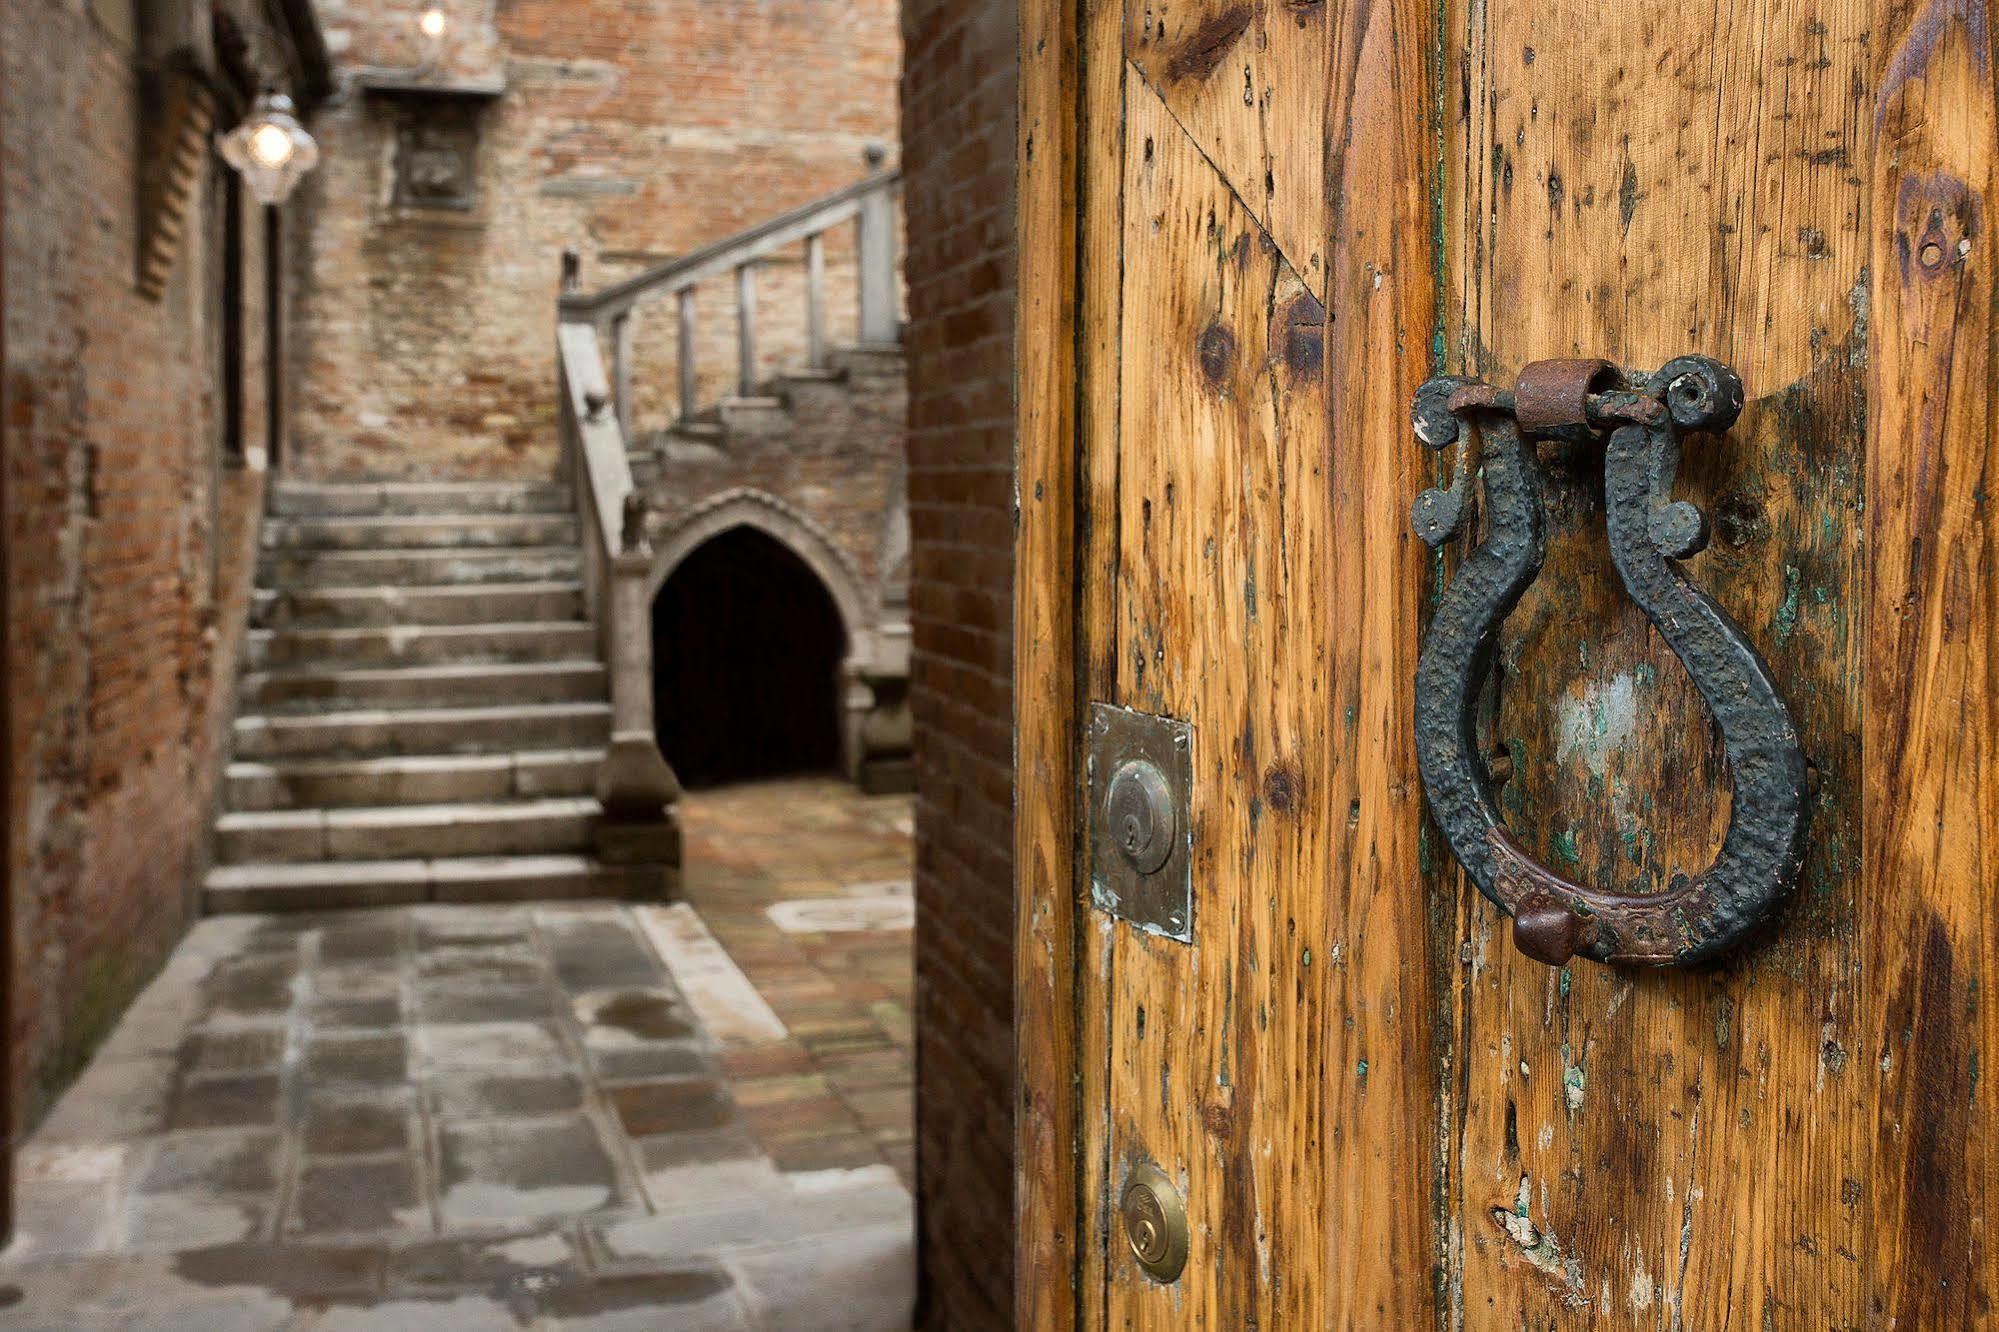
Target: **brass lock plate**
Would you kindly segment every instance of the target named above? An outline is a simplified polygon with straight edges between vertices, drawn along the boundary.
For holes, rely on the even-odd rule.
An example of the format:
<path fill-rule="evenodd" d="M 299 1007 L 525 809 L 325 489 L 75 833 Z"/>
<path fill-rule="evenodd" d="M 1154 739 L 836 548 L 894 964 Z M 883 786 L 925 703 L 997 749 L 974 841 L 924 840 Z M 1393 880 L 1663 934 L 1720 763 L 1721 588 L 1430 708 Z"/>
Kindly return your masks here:
<path fill-rule="evenodd" d="M 1168 1284 L 1178 1279 L 1185 1267 L 1189 1249 L 1189 1227 L 1183 1199 L 1170 1179 L 1155 1165 L 1145 1163 L 1135 1166 L 1120 1201 L 1120 1214 L 1129 1248 L 1141 1267 L 1157 1281 Z"/>
<path fill-rule="evenodd" d="M 1091 705 L 1089 724 L 1088 780 L 1092 899 L 1095 906 L 1150 933 L 1183 942 L 1192 942 L 1191 841 L 1189 798 L 1191 787 L 1191 726 L 1180 721 L 1100 703 Z"/>

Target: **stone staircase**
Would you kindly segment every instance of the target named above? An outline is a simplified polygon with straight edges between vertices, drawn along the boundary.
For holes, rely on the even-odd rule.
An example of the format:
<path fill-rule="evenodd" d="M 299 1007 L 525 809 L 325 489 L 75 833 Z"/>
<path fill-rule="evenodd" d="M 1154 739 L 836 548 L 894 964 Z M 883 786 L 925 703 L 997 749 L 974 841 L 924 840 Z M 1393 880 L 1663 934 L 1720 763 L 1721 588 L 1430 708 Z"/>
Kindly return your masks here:
<path fill-rule="evenodd" d="M 550 484 L 276 484 L 267 520 L 233 740 L 203 908 L 210 912 L 310 909 L 419 902 L 636 895 L 647 891 L 644 870 L 601 864 L 593 854 L 600 809 L 594 790 L 611 725 L 605 668 L 586 611 L 577 520 L 567 488 Z"/>

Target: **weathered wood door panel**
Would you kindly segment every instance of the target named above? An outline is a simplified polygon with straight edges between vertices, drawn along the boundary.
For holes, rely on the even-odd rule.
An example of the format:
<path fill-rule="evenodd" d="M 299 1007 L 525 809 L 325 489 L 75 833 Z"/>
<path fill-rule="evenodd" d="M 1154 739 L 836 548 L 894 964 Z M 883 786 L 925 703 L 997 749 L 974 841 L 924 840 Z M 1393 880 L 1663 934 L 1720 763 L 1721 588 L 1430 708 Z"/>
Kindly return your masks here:
<path fill-rule="evenodd" d="M 1576 1 L 1029 0 L 1023 20 L 1020 564 L 1021 1321 L 1035 1326 L 1971 1328 L 1992 1319 L 1999 1151 L 1989 1147 L 1999 1012 L 1981 993 L 1999 971 L 1999 601 L 1992 521 L 1995 121 L 1989 13 L 1977 1 L 1588 5 Z M 1749 402 L 1726 436 L 1690 443 L 1675 492 L 1708 512 L 1716 539 L 1684 567 L 1745 625 L 1788 698 L 1813 768 L 1811 846 L 1797 892 L 1771 928 L 1727 962 L 1690 972 L 1544 966 L 1514 952 L 1504 918 L 1463 879 L 1424 813 L 1413 755 L 1412 686 L 1424 619 L 1450 569 L 1413 538 L 1408 505 L 1435 474 L 1408 431 L 1409 396 L 1437 370 L 1507 383 L 1530 360 L 1597 355 L 1643 369 L 1695 351 L 1735 365 Z M 1679 661 L 1623 593 L 1604 545 L 1601 466 L 1552 464 L 1548 564 L 1505 628 L 1486 742 L 1511 762 L 1501 804 L 1519 841 L 1578 882 L 1649 892 L 1708 863 L 1728 818 L 1729 777 L 1715 730 Z M 1101 700 L 1192 724 L 1193 943 L 1150 936 L 1090 905 L 1082 719 Z M 1115 1202 L 1141 1163 L 1161 1166 L 1186 1195 L 1191 1260 L 1176 1282 L 1153 1282 L 1130 1256 Z"/>

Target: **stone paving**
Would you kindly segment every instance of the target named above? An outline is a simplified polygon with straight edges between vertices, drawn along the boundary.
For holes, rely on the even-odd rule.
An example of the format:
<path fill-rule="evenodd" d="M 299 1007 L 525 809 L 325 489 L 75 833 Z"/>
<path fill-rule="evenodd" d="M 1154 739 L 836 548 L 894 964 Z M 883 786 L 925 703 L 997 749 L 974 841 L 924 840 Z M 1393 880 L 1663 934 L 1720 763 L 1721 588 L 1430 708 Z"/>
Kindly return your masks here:
<path fill-rule="evenodd" d="M 687 804 L 688 901 L 668 906 L 597 903 L 406 908 L 333 914 L 219 917 L 201 922 L 20 1154 L 19 1238 L 0 1260 L 0 1328 L 906 1328 L 912 1291 L 909 800 L 864 797 L 834 780 L 796 780 L 705 794 Z"/>

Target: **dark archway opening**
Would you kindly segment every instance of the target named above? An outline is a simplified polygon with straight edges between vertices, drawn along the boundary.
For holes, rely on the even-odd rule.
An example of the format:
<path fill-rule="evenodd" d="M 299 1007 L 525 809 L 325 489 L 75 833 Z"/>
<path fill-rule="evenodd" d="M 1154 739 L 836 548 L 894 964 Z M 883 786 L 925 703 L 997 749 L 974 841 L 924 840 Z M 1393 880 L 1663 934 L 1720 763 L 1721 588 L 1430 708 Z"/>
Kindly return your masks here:
<path fill-rule="evenodd" d="M 784 544 L 756 528 L 745 526 L 725 531 L 697 547 L 669 576 L 653 603 L 654 685 L 658 739 L 682 784 L 694 788 L 801 772 L 837 769 L 840 758 L 839 669 L 846 650 L 846 634 L 834 600 L 813 570 Z"/>

